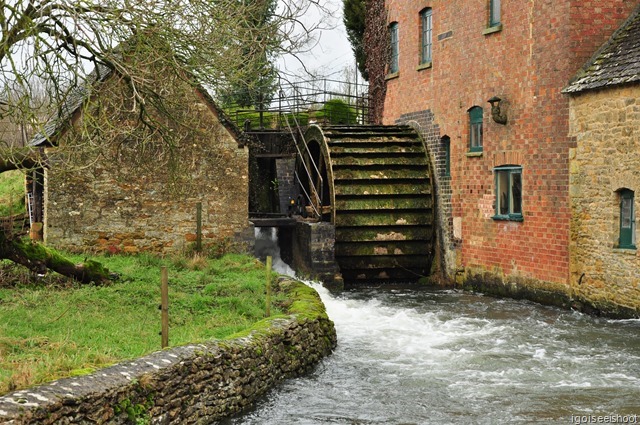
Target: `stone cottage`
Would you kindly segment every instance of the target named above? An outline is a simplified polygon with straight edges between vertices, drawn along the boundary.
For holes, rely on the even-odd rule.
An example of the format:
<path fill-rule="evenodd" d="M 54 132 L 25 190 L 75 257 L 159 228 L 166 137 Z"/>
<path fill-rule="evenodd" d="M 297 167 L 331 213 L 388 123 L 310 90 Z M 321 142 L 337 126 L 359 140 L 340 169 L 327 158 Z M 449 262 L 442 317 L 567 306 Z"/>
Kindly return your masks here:
<path fill-rule="evenodd" d="M 640 192 L 640 5 L 631 16 L 587 63 L 578 73 L 575 79 L 563 92 L 570 94 L 570 133 L 576 140 L 576 146 L 569 152 L 569 189 L 571 210 L 570 281 L 575 294 L 593 304 L 615 310 L 626 309 L 637 312 L 640 308 L 640 255 L 637 249 L 637 214 L 639 202 L 634 196 Z"/>
<path fill-rule="evenodd" d="M 116 253 L 136 253 L 146 251 L 162 254 L 189 249 L 200 234 L 203 246 L 218 250 L 248 250 L 253 242 L 253 226 L 248 220 L 248 155 L 245 138 L 217 106 L 207 92 L 189 77 L 163 69 L 160 61 L 146 60 L 146 76 L 153 86 L 148 91 L 165 97 L 163 103 L 157 103 L 153 94 L 147 97 L 145 120 L 140 119 L 141 105 L 135 97 L 126 76 L 99 65 L 90 78 L 91 83 L 73 91 L 61 109 L 61 114 L 47 124 L 45 131 L 32 141 L 32 145 L 44 147 L 48 156 L 47 167 L 33 178 L 34 198 L 34 213 L 41 209 L 45 244 L 58 248 Z M 38 196 L 38 187 L 42 188 L 43 197 Z"/>
<path fill-rule="evenodd" d="M 372 112 L 385 124 L 410 123 L 423 135 L 435 173 L 438 212 L 440 264 L 445 280 L 455 280 L 466 287 L 564 305 L 572 304 L 575 274 L 570 272 L 570 227 L 572 216 L 569 188 L 569 151 L 576 148 L 576 139 L 569 135 L 569 96 L 562 92 L 577 71 L 629 16 L 638 3 L 622 0 L 605 0 L 597 2 L 562 0 L 539 2 L 502 2 L 498 0 L 460 0 L 445 2 L 429 0 L 374 0 L 366 22 L 384 22 L 377 28 L 368 27 L 364 38 L 376 40 L 374 32 L 386 29 L 388 49 L 369 45 L 368 60 L 371 81 L 384 80 L 384 90 L 377 90 L 372 103 L 383 110 Z M 375 75 L 380 60 L 387 62 L 382 75 Z"/>

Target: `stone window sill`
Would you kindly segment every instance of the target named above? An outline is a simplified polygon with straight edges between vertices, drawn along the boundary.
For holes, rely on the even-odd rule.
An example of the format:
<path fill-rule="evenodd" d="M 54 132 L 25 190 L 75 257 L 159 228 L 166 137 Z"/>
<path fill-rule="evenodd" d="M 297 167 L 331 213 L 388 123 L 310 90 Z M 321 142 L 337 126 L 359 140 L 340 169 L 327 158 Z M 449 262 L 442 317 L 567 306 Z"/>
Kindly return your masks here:
<path fill-rule="evenodd" d="M 520 214 L 514 214 L 510 215 L 498 215 L 491 217 L 493 220 L 498 221 L 509 221 L 522 222 L 524 221 L 524 217 Z"/>
<path fill-rule="evenodd" d="M 385 78 L 385 80 L 389 80 L 394 79 L 399 77 L 399 72 L 394 72 L 396 73 L 391 73 L 386 75 Z"/>
<path fill-rule="evenodd" d="M 420 70 L 428 69 L 432 67 L 432 63 L 431 61 L 420 64 L 416 69 L 418 71 L 422 71 Z"/>
<path fill-rule="evenodd" d="M 466 153 L 467 158 L 468 157 L 481 157 L 483 156 L 483 152 L 481 151 L 470 151 Z"/>
<path fill-rule="evenodd" d="M 637 248 L 635 247 L 628 247 L 623 248 L 617 247 L 613 249 L 614 254 L 615 253 L 618 253 L 630 255 L 636 255 L 637 253 Z"/>
<path fill-rule="evenodd" d="M 486 35 L 502 31 L 503 27 L 502 28 L 502 24 L 497 24 L 499 25 L 492 26 L 485 29 L 482 33 L 484 35 Z"/>

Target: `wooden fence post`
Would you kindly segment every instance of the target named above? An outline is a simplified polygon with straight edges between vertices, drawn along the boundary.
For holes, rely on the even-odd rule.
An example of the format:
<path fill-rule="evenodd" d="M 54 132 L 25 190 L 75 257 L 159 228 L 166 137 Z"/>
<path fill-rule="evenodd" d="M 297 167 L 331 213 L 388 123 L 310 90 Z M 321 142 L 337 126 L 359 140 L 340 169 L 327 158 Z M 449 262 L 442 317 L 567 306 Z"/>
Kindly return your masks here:
<path fill-rule="evenodd" d="M 161 346 L 164 350 L 169 344 L 168 332 L 169 330 L 168 305 L 168 275 L 166 267 L 162 267 L 161 270 L 161 321 L 162 325 L 161 336 Z"/>
<path fill-rule="evenodd" d="M 201 253 L 202 251 L 202 202 L 198 202 L 196 205 L 197 209 L 196 214 L 196 252 Z"/>
<path fill-rule="evenodd" d="M 271 292 L 271 279 L 272 261 L 272 257 L 267 255 L 266 262 L 267 260 L 266 267 L 266 317 L 270 317 Z"/>

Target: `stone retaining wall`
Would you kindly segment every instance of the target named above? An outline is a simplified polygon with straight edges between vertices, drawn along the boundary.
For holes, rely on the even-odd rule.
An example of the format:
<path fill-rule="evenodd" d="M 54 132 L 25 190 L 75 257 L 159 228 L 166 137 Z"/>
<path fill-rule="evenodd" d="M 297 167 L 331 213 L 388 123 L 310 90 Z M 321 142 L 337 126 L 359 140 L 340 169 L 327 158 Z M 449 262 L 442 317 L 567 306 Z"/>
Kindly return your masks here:
<path fill-rule="evenodd" d="M 227 340 L 218 340 L 159 351 L 133 361 L 119 364 L 86 376 L 62 379 L 49 384 L 0 396 L 0 423 L 15 424 L 156 424 L 209 423 L 242 411 L 277 383 L 287 378 L 306 373 L 335 348 L 336 336 L 333 324 L 327 316 L 323 304 L 314 290 L 299 282 L 281 278 L 278 283 L 281 289 L 286 291 L 292 301 L 287 317 L 265 319 L 257 324 L 243 336 Z"/>

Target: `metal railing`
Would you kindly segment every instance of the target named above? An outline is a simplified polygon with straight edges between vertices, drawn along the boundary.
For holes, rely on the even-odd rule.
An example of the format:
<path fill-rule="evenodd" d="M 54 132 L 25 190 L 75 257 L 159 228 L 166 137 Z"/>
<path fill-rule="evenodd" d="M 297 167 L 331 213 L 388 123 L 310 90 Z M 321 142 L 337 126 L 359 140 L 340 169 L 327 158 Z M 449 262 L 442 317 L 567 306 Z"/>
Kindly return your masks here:
<path fill-rule="evenodd" d="M 302 176 L 295 170 L 294 176 L 306 204 L 310 206 L 317 218 L 322 216 L 324 178 L 306 142 L 303 128 L 315 123 L 324 124 L 364 125 L 369 123 L 368 85 L 329 79 L 318 79 L 278 85 L 277 95 L 266 105 L 249 108 L 242 108 L 231 105 L 225 105 L 224 109 L 234 120 L 237 126 L 246 132 L 255 134 L 276 132 L 289 134 L 294 144 Z M 306 178 L 309 183 L 308 190 L 302 180 Z M 316 175 L 317 187 L 314 181 L 312 170 Z"/>
<path fill-rule="evenodd" d="M 335 124 L 360 125 L 369 124 L 368 85 L 329 79 L 322 79 L 301 81 L 293 83 L 280 83 L 276 96 L 266 105 L 255 105 L 250 108 L 241 107 L 237 105 L 224 105 L 225 112 L 234 120 L 237 126 L 251 132 L 270 131 L 287 131 L 287 119 L 294 117 L 297 122 L 303 126 L 316 122 L 327 122 Z M 344 106 L 332 108 L 325 106 L 339 99 Z"/>

